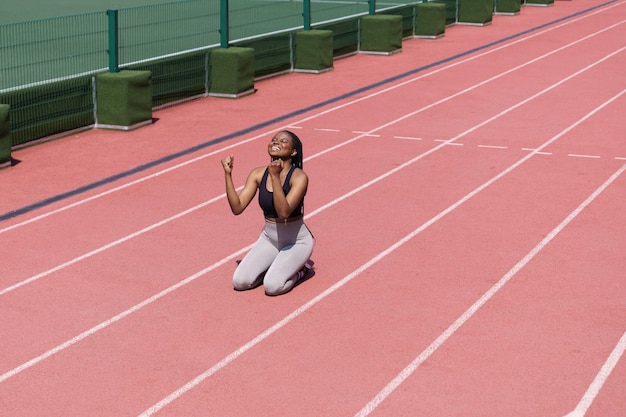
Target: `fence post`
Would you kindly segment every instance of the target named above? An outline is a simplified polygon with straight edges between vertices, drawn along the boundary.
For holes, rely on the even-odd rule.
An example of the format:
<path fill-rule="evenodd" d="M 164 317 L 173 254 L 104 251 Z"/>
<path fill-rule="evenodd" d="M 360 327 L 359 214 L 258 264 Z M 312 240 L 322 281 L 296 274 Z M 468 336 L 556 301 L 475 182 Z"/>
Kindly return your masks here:
<path fill-rule="evenodd" d="M 304 25 L 304 30 L 311 30 L 311 7 L 310 0 L 304 0 L 303 3 L 303 12 L 304 22 L 303 27 Z"/>
<path fill-rule="evenodd" d="M 228 0 L 220 0 L 220 44 L 221 48 L 229 48 L 229 4 Z"/>
<path fill-rule="evenodd" d="M 119 72 L 119 44 L 118 21 L 118 10 L 112 10 L 110 9 L 106 11 L 108 18 L 108 41 L 109 63 L 109 70 L 111 73 L 115 73 Z"/>
<path fill-rule="evenodd" d="M 0 169 L 6 166 L 10 166 L 11 162 L 11 151 L 12 141 L 10 123 L 10 106 L 7 104 L 0 104 Z"/>
<path fill-rule="evenodd" d="M 368 0 L 369 4 L 369 15 L 375 15 L 376 5 L 376 0 Z"/>

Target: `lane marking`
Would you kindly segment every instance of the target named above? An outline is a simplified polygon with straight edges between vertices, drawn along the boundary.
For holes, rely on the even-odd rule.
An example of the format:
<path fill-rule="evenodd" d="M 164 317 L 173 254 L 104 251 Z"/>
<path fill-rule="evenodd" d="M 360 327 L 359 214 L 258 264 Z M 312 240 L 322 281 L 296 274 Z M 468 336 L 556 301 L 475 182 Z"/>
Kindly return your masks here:
<path fill-rule="evenodd" d="M 395 139 L 411 140 L 420 141 L 423 139 L 419 137 L 397 136 L 394 136 Z"/>
<path fill-rule="evenodd" d="M 597 155 L 591 155 L 573 154 L 568 154 L 569 157 L 585 158 L 589 158 L 598 159 L 601 157 Z"/>
<path fill-rule="evenodd" d="M 553 155 L 553 153 L 551 152 L 536 152 L 537 155 Z M 536 149 L 532 148 L 522 148 L 522 150 L 527 151 L 536 151 Z"/>
<path fill-rule="evenodd" d="M 510 149 L 508 146 L 498 145 L 488 145 L 478 144 L 477 147 L 480 148 L 497 149 L 501 149 L 505 150 Z M 602 158 L 602 156 L 598 155 L 572 154 L 566 154 L 570 157 L 589 158 L 596 159 Z M 435 139 L 432 141 L 439 142 L 446 142 L 447 145 L 452 146 L 464 146 L 464 144 L 456 142 L 449 142 L 449 140 L 443 139 Z M 391 138 L 395 139 L 410 140 L 420 141 L 423 139 L 418 137 L 398 136 L 394 136 Z M 536 155 L 553 155 L 553 152 L 536 152 Z M 535 151 L 535 148 L 521 148 L 521 150 L 526 151 Z M 614 157 L 614 159 L 619 160 L 626 160 L 626 157 Z M 371 136 L 382 137 L 382 135 L 368 135 Z M 355 131 L 354 131 L 351 133 L 364 133 Z"/>
<path fill-rule="evenodd" d="M 425 223 L 377 255 L 348 275 L 245 344 L 241 346 L 223 359 L 142 413 L 139 417 L 147 417 L 154 414 L 205 380 L 286 325 L 306 311 L 371 267 L 464 203 L 530 159 L 535 153 L 530 153 L 525 156 L 478 187 Z M 357 416 L 365 416 L 374 409 L 413 372 L 408 367 L 375 397 Z M 550 145 L 601 110 L 626 92 L 625 90 L 598 107 L 541 145 L 538 150 Z M 626 169 L 626 163 L 615 173 L 583 203 L 562 222 L 563 228 L 572 219 Z M 452 326 L 443 334 L 421 355 L 411 365 L 419 365 L 418 360 L 425 354 L 424 360 L 438 348 L 435 342 L 441 344 L 455 332 Z M 531 251 L 532 257 L 527 256 L 512 269 L 511 277 L 533 257 L 535 253 Z M 490 296 L 483 295 L 468 311 L 477 310 Z M 504 278 L 489 291 L 494 293 L 509 280 Z M 549 235 L 542 240 L 544 246 L 553 238 Z M 542 248 L 541 243 L 534 249 L 537 253 Z"/>
<path fill-rule="evenodd" d="M 313 130 L 319 131 L 330 132 L 340 132 L 342 131 L 338 129 L 324 128 L 314 128 Z"/>
<path fill-rule="evenodd" d="M 380 135 L 378 134 L 370 134 L 369 132 L 359 131 L 352 131 L 353 134 L 362 134 L 364 138 L 365 137 L 380 137 Z"/>
<path fill-rule="evenodd" d="M 606 382 L 614 368 L 617 364 L 626 349 L 626 331 L 622 336 L 591 384 L 574 410 L 566 415 L 565 417 L 583 417 L 597 396 L 605 382 Z"/>
<path fill-rule="evenodd" d="M 626 164 L 624 164 L 560 223 L 494 285 L 473 304 L 442 333 L 386 386 L 364 407 L 354 417 L 366 417 L 373 411 L 393 392 L 416 371 L 418 367 L 430 357 L 442 345 L 487 302 L 550 242 L 575 218 L 626 170 Z"/>
<path fill-rule="evenodd" d="M 480 144 L 476 146 L 480 148 L 498 149 L 508 149 L 508 147 L 507 146 L 489 145 L 482 145 Z"/>

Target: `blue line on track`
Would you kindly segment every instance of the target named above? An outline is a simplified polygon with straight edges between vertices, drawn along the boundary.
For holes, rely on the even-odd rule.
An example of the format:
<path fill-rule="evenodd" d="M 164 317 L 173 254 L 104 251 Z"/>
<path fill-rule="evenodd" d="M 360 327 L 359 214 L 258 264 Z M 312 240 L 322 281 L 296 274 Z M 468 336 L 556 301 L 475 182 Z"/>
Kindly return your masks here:
<path fill-rule="evenodd" d="M 437 66 L 462 58 L 477 52 L 545 28 L 590 12 L 614 3 L 620 0 L 611 0 L 604 3 L 506 37 L 429 64 L 397 75 L 329 99 L 312 105 L 228 134 L 211 140 L 119 173 L 54 196 L 0 215 L 0 222 L 19 216 L 49 205 L 81 194 L 130 176 L 147 170 L 214 145 L 236 138 L 277 123 L 337 102 L 402 79 Z"/>

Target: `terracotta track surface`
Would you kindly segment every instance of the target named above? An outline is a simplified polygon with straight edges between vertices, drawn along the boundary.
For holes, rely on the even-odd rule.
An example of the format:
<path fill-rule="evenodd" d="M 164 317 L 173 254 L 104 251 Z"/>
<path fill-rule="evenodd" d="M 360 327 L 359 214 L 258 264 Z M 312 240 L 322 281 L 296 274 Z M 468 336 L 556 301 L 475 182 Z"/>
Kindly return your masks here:
<path fill-rule="evenodd" d="M 550 416 L 626 416 L 626 363 L 622 355 L 626 347 L 626 118 L 626 1 L 574 1 L 547 7 L 524 7 L 517 16 L 495 16 L 491 26 L 449 26 L 443 39 L 404 39 L 402 52 L 389 56 L 356 55 L 335 61 L 333 71 L 322 74 L 289 74 L 256 82 L 256 94 L 236 100 L 206 98 L 157 111 L 155 124 L 132 132 L 90 131 L 14 151 L 18 164 L 0 171 L 0 246 L 3 250 L 0 286 L 0 416 L 8 416 Z M 234 181 L 241 186 L 251 168 L 267 164 L 266 143 L 278 129 L 294 130 L 304 142 L 305 169 L 311 180 L 306 200 L 306 221 L 316 237 L 315 275 L 282 297 L 266 297 L 261 288 L 237 293 L 231 286 L 231 274 L 262 228 L 262 214 L 255 204 L 240 216 L 232 216 L 225 200 L 221 157 L 235 155 Z"/>

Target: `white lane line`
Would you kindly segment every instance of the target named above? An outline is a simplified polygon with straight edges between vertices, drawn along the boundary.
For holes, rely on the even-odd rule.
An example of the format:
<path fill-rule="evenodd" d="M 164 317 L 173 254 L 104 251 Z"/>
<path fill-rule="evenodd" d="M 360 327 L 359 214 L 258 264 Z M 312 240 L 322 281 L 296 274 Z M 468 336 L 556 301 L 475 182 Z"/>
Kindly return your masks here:
<path fill-rule="evenodd" d="M 536 152 L 536 155 L 553 155 L 553 153 L 551 152 Z M 536 151 L 536 149 L 532 148 L 522 148 L 522 150 L 527 151 Z"/>
<path fill-rule="evenodd" d="M 394 136 L 395 139 L 412 140 L 416 141 L 420 141 L 423 139 L 419 137 L 400 136 Z"/>
<path fill-rule="evenodd" d="M 353 134 L 359 134 L 364 136 L 362 137 L 379 137 L 382 135 L 378 134 L 372 134 L 368 132 L 360 131 L 352 131 Z"/>
<path fill-rule="evenodd" d="M 407 379 L 411 376 L 420 365 L 424 362 L 485 304 L 551 241 L 613 182 L 626 170 L 625 163 L 573 211 L 512 268 L 493 286 L 486 292 L 459 317 L 424 350 L 367 404 L 354 416 L 363 417 L 367 416 L 373 411 Z"/>
<path fill-rule="evenodd" d="M 476 146 L 480 148 L 498 149 L 508 149 L 508 147 L 507 146 L 489 145 L 482 145 L 480 144 Z"/>
<path fill-rule="evenodd" d="M 613 159 L 620 160 L 626 160 L 626 157 L 616 157 Z"/>
<path fill-rule="evenodd" d="M 462 146 L 462 144 L 454 142 L 451 142 L 460 137 L 458 134 L 455 138 L 449 139 L 433 139 L 434 142 L 441 143 L 441 145 L 451 145 Z M 462 136 L 465 136 L 470 131 L 466 131 L 462 133 Z M 482 125 L 478 125 L 479 128 Z M 491 122 L 491 119 L 487 119 L 490 120 Z"/>
<path fill-rule="evenodd" d="M 597 396 L 602 387 L 619 361 L 621 357 L 626 349 L 626 331 L 622 336 L 591 384 L 574 410 L 566 415 L 565 417 L 584 417 L 590 406 Z"/>
<path fill-rule="evenodd" d="M 528 40 L 602 12 L 615 6 L 611 6 L 563 23 L 532 34 L 528 36 L 458 61 L 381 90 L 317 113 L 295 122 L 294 124 L 305 122 L 369 99 L 438 73 L 461 65 Z M 0 234 L 81 205 L 91 201 L 159 176 L 233 148 L 256 140 L 284 128 L 284 126 L 277 129 L 273 129 L 199 156 L 141 178 L 81 200 L 4 228 L 0 229 Z M 501 74 L 439 101 L 424 108 L 425 110 L 452 99 L 509 73 L 528 65 L 613 28 L 625 22 L 622 21 L 563 46 Z"/>
<path fill-rule="evenodd" d="M 237 349 L 217 363 L 142 413 L 139 417 L 147 417 L 154 414 L 229 364 L 249 350 L 292 321 L 300 315 L 378 262 L 467 201 L 512 171 L 532 157 L 535 153 L 528 154 L 474 190 L 386 249 L 345 277 L 248 342 Z M 357 416 L 367 415 L 375 408 L 413 372 L 409 367 L 404 371 L 371 401 Z M 547 141 L 539 147 L 538 151 L 548 146 L 563 136 L 607 106 L 626 92 L 625 90 L 593 110 L 582 118 Z M 428 356 L 455 331 L 450 328 L 433 343 L 440 341 L 438 345 L 432 345 L 426 351 Z M 626 169 L 626 163 L 605 184 L 605 188 Z M 589 202 L 581 204 L 580 211 L 602 191 L 599 189 L 588 198 Z M 494 294 L 506 281 L 496 285 L 492 289 Z M 570 214 L 563 223 L 569 222 L 575 215 Z M 549 234 L 542 242 L 552 240 Z M 474 305 L 477 310 L 480 306 L 478 300 Z M 521 260 L 518 264 L 520 270 L 523 265 Z M 417 362 L 424 353 L 413 364 L 417 369 Z M 315 213 L 324 209 L 326 207 L 320 207 Z M 512 270 L 514 275 L 517 271 L 514 266 Z M 421 159 L 420 155 L 411 161 Z M 401 167 L 397 167 L 393 171 L 401 170 Z M 344 195 L 341 199 L 345 199 L 349 195 Z M 364 184 L 361 188 L 365 188 L 368 184 Z M 403 165 L 413 163 L 409 161 Z M 392 175 L 388 172 L 385 176 Z M 358 189 L 351 192 L 356 193 Z"/>
<path fill-rule="evenodd" d="M 341 130 L 340 129 L 324 128 L 314 128 L 313 130 L 317 131 L 330 132 L 341 132 Z"/>
<path fill-rule="evenodd" d="M 593 155 L 575 154 L 568 154 L 569 157 L 585 158 L 598 159 L 601 157 L 597 155 Z"/>
<path fill-rule="evenodd" d="M 463 144 L 454 142 L 450 142 L 450 140 L 442 139 L 434 139 L 435 142 L 439 142 L 445 144 L 445 145 L 456 146 L 463 146 Z"/>

